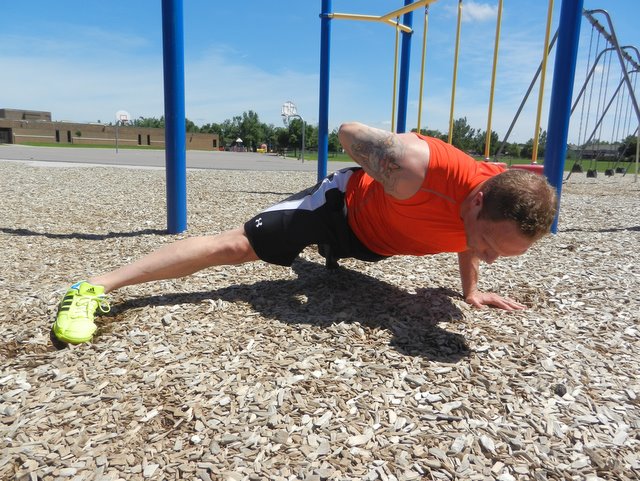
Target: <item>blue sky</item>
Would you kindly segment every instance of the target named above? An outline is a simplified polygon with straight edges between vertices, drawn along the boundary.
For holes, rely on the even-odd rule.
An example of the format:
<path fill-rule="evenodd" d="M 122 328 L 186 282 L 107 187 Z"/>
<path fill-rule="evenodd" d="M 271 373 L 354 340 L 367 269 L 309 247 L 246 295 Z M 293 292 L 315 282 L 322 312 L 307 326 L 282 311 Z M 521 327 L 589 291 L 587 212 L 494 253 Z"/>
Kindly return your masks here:
<path fill-rule="evenodd" d="M 54 120 L 110 122 L 118 110 L 125 109 L 134 117 L 160 117 L 163 113 L 161 0 L 67 0 L 58 3 L 45 0 L 2 2 L 2 27 L 0 33 L 0 108 L 20 108 L 52 111 Z M 318 123 L 320 0 L 253 0 L 235 1 L 184 0 L 186 115 L 198 125 L 221 121 L 253 108 L 264 122 L 282 125 L 280 114 L 282 104 L 289 99 L 297 104 L 299 113 L 310 123 Z M 395 29 L 379 23 L 334 20 L 332 30 L 330 129 L 347 120 L 357 120 L 383 128 L 390 128 Z M 493 128 L 502 138 L 541 59 L 548 2 L 529 0 L 504 0 L 504 7 Z M 497 6 L 497 0 L 464 0 L 455 118 L 466 116 L 473 127 L 485 129 L 486 123 Z M 422 126 L 447 132 L 452 77 L 457 5 L 457 0 L 439 0 L 430 7 Z M 640 11 L 638 0 L 584 0 L 586 9 L 603 8 L 610 12 L 620 43 L 640 47 L 640 32 L 636 20 Z M 420 9 L 414 16 L 415 35 L 412 47 L 408 127 L 416 127 L 423 17 Z M 403 0 L 333 0 L 333 11 L 378 15 L 400 8 Z M 525 141 L 533 136 L 538 87 L 511 139 Z M 578 76 L 583 78 L 591 26 L 583 21 Z M 561 0 L 555 0 L 553 30 L 558 24 Z M 546 85 L 550 88 L 554 61 L 550 56 Z M 541 126 L 547 123 L 546 107 Z"/>

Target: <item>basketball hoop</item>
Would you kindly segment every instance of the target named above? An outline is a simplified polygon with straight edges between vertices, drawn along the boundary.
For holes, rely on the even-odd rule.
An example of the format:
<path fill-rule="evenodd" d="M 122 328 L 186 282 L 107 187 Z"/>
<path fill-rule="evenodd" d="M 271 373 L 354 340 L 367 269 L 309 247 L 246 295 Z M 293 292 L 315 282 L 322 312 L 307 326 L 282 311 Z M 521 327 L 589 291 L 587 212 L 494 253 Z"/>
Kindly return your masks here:
<path fill-rule="evenodd" d="M 304 161 L 305 132 L 306 127 L 305 122 L 302 116 L 297 113 L 297 107 L 292 101 L 288 101 L 283 104 L 281 111 L 281 115 L 284 123 L 288 128 L 290 118 L 299 118 L 302 123 L 302 136 L 301 155 L 301 159 L 303 163 Z"/>
<path fill-rule="evenodd" d="M 281 115 L 289 117 L 297 115 L 297 108 L 295 104 L 291 101 L 288 101 L 283 104 L 282 108 Z"/>
<path fill-rule="evenodd" d="M 130 115 L 127 111 L 121 110 L 120 110 L 116 113 L 115 118 L 116 116 L 116 122 L 122 124 L 128 123 L 130 120 Z"/>
<path fill-rule="evenodd" d="M 130 114 L 126 111 L 122 110 L 116 111 L 115 117 L 116 121 L 115 126 L 115 147 L 116 153 L 118 153 L 119 147 L 119 136 L 118 129 L 119 125 L 124 125 L 129 122 L 130 118 Z"/>

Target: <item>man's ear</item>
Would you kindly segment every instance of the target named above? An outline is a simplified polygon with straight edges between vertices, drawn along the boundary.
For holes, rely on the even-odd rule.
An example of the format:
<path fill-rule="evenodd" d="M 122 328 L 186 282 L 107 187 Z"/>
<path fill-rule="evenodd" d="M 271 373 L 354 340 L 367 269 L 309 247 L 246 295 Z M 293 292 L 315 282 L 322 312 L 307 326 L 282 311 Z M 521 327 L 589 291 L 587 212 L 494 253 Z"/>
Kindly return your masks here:
<path fill-rule="evenodd" d="M 470 209 L 470 213 L 473 219 L 479 219 L 479 215 L 482 209 L 483 204 L 484 196 L 483 192 L 479 191 L 474 194 L 472 200 Z"/>
<path fill-rule="evenodd" d="M 478 191 L 474 197 L 474 205 L 482 206 L 484 195 L 482 191 Z"/>

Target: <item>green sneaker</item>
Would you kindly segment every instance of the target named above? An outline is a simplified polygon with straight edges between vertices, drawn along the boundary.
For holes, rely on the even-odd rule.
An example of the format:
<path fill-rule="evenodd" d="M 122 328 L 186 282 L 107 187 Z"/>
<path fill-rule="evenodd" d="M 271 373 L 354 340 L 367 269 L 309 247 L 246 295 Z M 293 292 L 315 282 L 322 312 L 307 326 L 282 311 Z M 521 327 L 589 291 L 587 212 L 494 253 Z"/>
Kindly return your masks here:
<path fill-rule="evenodd" d="M 103 286 L 92 285 L 84 280 L 71 286 L 60 303 L 56 319 L 52 327 L 52 332 L 57 340 L 67 343 L 76 344 L 87 342 L 91 340 L 97 328 L 94 322 L 94 314 L 98 309 L 103 313 L 109 312 L 110 308 L 109 304 L 105 298 Z"/>

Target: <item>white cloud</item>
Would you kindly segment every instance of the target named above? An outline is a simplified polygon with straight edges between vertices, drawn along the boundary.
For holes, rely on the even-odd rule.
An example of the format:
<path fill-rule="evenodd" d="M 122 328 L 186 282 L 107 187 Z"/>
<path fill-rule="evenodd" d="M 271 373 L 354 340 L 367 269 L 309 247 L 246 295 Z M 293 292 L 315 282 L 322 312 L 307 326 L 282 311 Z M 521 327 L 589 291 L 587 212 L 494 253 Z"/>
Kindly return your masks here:
<path fill-rule="evenodd" d="M 223 121 L 250 109 L 258 113 L 262 121 L 281 125 L 280 113 L 282 104 L 289 99 L 298 105 L 298 110 L 308 122 L 317 117 L 317 100 L 318 78 L 317 74 L 307 74 L 288 70 L 280 71 L 270 71 L 258 66 L 247 63 L 220 50 L 216 49 L 195 60 L 188 61 L 185 67 L 186 81 L 186 106 L 187 116 L 198 124 Z"/>
<path fill-rule="evenodd" d="M 470 2 L 462 2 L 462 21 L 466 23 L 486 22 L 487 21 L 494 20 L 497 16 L 498 6 L 496 5 L 485 3 Z M 457 16 L 458 6 L 457 1 L 454 5 L 453 1 L 452 3 L 446 5 L 446 9 L 450 15 Z"/>
<path fill-rule="evenodd" d="M 462 20 L 465 22 L 483 22 L 495 19 L 497 16 L 497 12 L 498 8 L 497 5 L 492 5 L 484 3 L 466 2 L 463 5 L 463 13 Z"/>
<path fill-rule="evenodd" d="M 162 56 L 148 57 L 124 52 L 116 53 L 105 62 L 102 56 L 53 56 L 25 52 L 18 56 L 0 56 L 0 64 L 5 74 L 0 77 L 0 90 L 6 95 L 2 107 L 52 111 L 54 120 L 66 120 L 82 122 L 111 122 L 117 110 L 124 109 L 131 113 L 132 117 L 160 117 L 164 110 Z M 222 47 L 185 60 L 185 116 L 199 125 L 226 120 L 249 110 L 257 112 L 261 121 L 279 126 L 282 122 L 280 115 L 282 104 L 291 99 L 307 122 L 318 124 L 318 73 L 289 70 L 274 70 L 247 62 L 228 48 Z M 368 109 L 356 112 L 354 106 L 367 103 L 367 86 L 335 73 L 331 80 L 330 129 L 334 128 L 346 118 L 358 119 L 360 114 L 369 115 Z"/>
<path fill-rule="evenodd" d="M 112 121 L 117 110 L 124 109 L 135 115 L 153 116 L 161 115 L 163 106 L 161 65 L 142 61 L 131 62 L 123 61 L 117 64 L 104 64 L 99 61 L 84 58 L 80 60 L 37 57 L 24 58 L 0 57 L 0 62 L 8 74 L 0 76 L 0 91 L 4 92 L 11 103 L 7 108 L 20 108 L 51 111 L 55 120 L 68 120 L 84 122 L 100 120 L 104 122 Z"/>

